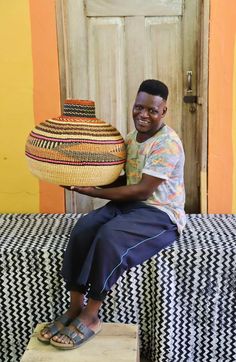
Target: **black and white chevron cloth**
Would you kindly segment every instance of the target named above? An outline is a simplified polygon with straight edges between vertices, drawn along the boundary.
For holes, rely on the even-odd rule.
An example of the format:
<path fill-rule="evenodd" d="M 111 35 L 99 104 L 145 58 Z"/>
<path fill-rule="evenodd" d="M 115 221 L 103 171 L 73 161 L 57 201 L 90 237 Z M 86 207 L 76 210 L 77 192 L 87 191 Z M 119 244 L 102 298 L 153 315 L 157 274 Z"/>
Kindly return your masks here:
<path fill-rule="evenodd" d="M 180 240 L 151 259 L 125 273 L 119 280 L 106 299 L 100 314 L 104 322 L 138 323 L 140 327 L 140 348 L 143 356 L 152 361 L 159 362 L 236 362 L 236 215 L 190 215 L 188 219 L 188 224 Z M 79 215 L 71 214 L 62 215 L 56 214 L 1 214 L 0 219 L 0 260 L 1 274 L 0 303 L 0 362 L 18 362 L 24 351 L 32 331 L 38 322 L 51 321 L 68 307 L 69 297 L 59 273 L 68 236 Z"/>

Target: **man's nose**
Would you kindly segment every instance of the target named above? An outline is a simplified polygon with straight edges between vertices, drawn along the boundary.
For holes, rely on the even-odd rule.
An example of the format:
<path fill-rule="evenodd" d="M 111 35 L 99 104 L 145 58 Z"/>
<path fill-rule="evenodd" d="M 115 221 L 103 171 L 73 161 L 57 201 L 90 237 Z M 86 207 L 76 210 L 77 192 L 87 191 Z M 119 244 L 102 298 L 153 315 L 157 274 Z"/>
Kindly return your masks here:
<path fill-rule="evenodd" d="M 148 110 L 144 108 L 141 110 L 141 116 L 144 117 L 144 118 L 149 116 Z"/>

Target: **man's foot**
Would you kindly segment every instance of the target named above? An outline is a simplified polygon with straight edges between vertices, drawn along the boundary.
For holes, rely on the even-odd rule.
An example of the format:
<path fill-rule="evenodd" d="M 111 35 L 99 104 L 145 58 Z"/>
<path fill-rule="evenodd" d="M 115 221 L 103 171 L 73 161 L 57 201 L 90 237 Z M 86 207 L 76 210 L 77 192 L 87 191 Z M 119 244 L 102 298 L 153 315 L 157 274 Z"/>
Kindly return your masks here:
<path fill-rule="evenodd" d="M 51 338 L 50 343 L 54 346 L 60 349 L 73 349 L 78 347 L 85 342 L 98 333 L 101 329 L 101 322 L 97 316 L 93 317 L 83 316 L 81 312 L 81 315 L 75 319 L 73 321 L 69 326 L 63 329 L 56 335 Z"/>
<path fill-rule="evenodd" d="M 42 330 L 39 332 L 37 337 L 39 341 L 40 341 L 44 343 L 50 343 L 50 339 L 58 333 L 64 328 L 70 324 L 73 320 L 73 319 L 77 317 L 81 311 L 81 309 L 77 312 L 72 312 L 69 310 L 64 314 L 51 323 L 48 324 L 44 326 Z"/>

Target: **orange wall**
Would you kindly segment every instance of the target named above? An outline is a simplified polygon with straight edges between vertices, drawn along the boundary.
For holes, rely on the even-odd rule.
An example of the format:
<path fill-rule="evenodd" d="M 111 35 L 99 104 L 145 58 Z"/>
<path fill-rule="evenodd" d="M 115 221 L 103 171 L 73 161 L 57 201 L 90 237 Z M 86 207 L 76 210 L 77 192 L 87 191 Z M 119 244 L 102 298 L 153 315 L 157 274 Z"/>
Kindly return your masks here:
<path fill-rule="evenodd" d="M 55 0 L 48 0 L 42 4 L 42 2 L 37 0 L 29 0 L 30 8 L 31 25 L 32 47 L 33 69 L 33 82 L 34 86 L 33 93 L 33 103 L 35 123 L 37 124 L 42 121 L 50 117 L 57 116 L 61 113 L 60 106 L 60 96 L 59 79 L 58 60 L 57 47 L 56 30 L 55 7 Z M 40 212 L 57 212 L 59 213 L 64 211 L 64 190 L 58 186 L 40 181 Z"/>
<path fill-rule="evenodd" d="M 233 196 L 235 192 L 234 171 L 236 161 L 235 152 L 233 146 L 236 141 L 236 135 L 233 131 L 234 121 L 234 116 L 233 111 L 236 94 L 234 92 L 234 82 L 235 62 L 234 58 L 235 54 L 234 50 L 235 46 L 236 22 L 236 1 L 231 0 L 211 0 L 210 24 L 209 87 L 209 143 L 208 184 L 208 209 L 209 213 L 232 213 L 235 208 Z"/>

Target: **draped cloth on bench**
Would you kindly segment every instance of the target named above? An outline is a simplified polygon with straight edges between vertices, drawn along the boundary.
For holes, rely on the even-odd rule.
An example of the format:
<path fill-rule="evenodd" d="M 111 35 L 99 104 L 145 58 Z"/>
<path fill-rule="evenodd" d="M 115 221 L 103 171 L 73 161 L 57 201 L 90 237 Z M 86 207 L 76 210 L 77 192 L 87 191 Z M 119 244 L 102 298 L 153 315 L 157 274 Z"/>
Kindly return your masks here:
<path fill-rule="evenodd" d="M 138 323 L 140 330 L 140 347 L 142 355 L 153 361 L 165 362 L 170 361 L 207 362 L 212 361 L 234 362 L 236 353 L 236 215 L 189 215 L 187 226 L 179 241 L 144 263 L 126 272 L 117 282 L 107 297 L 100 313 L 101 318 L 106 322 Z M 70 214 L 1 214 L 0 219 L 0 250 L 1 284 L 0 293 L 1 337 L 0 362 L 18 362 L 23 353 L 32 332 L 37 323 L 52 320 L 67 308 L 69 300 L 69 296 L 65 289 L 64 283 L 59 274 L 67 241 L 73 226 L 80 215 Z"/>

